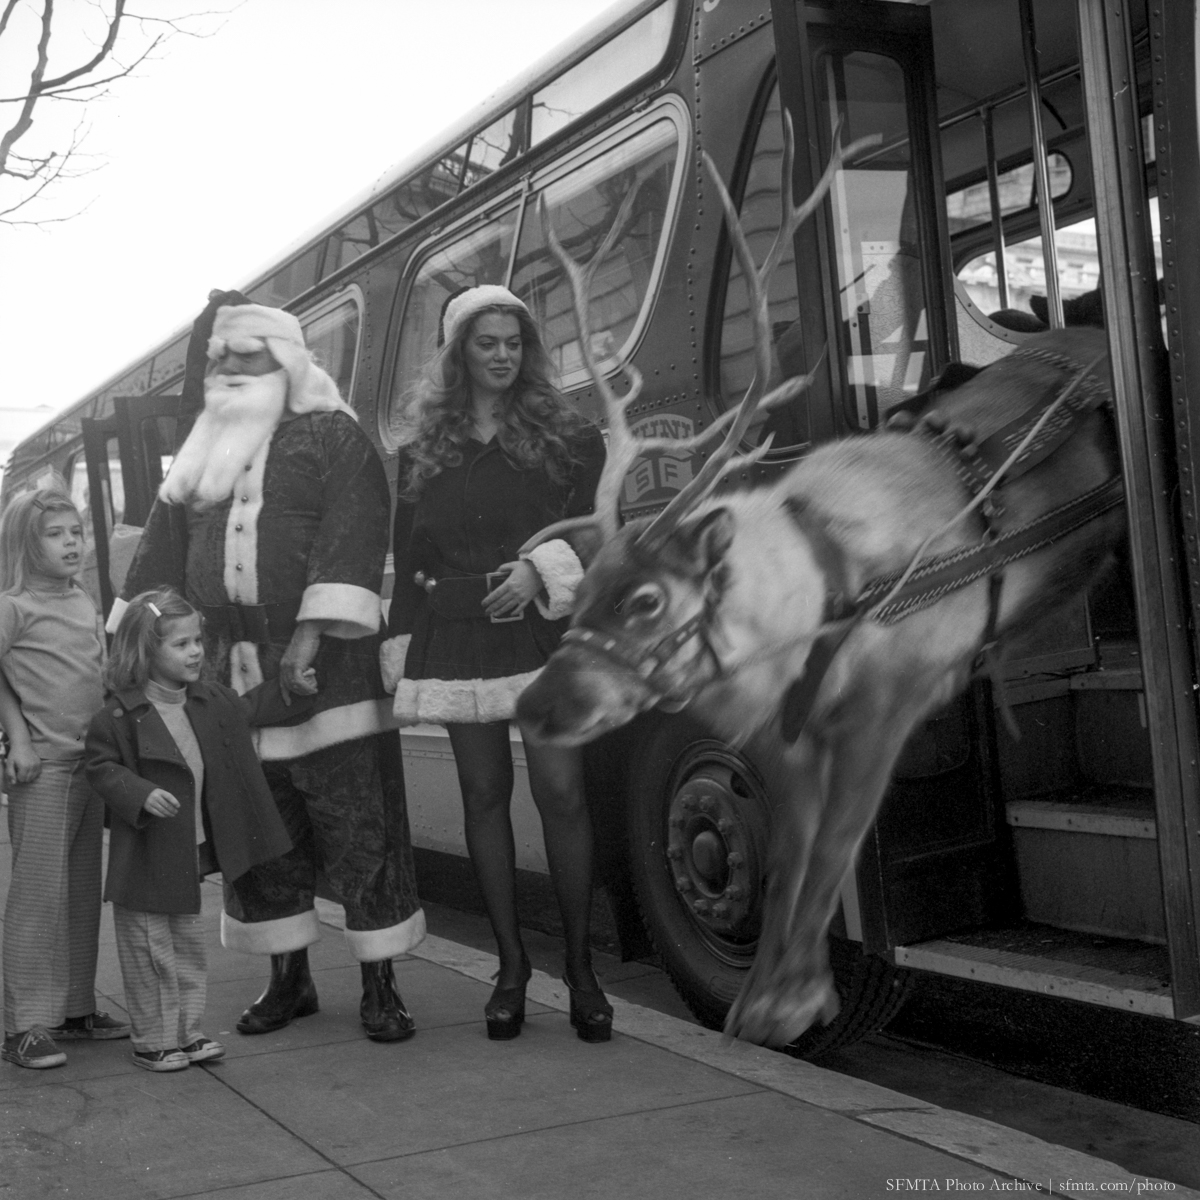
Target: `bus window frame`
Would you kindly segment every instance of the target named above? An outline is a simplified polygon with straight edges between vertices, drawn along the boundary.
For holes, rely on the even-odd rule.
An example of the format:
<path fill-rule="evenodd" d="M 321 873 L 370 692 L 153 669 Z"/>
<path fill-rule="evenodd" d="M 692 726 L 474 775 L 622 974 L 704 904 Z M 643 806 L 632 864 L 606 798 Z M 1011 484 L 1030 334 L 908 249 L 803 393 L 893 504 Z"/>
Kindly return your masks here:
<path fill-rule="evenodd" d="M 606 378 L 619 374 L 636 355 L 652 318 L 667 260 L 677 229 L 692 132 L 691 114 L 680 96 L 666 92 L 651 104 L 627 116 L 586 141 L 515 180 L 504 193 L 489 198 L 484 208 L 467 212 L 452 224 L 438 229 L 409 252 L 397 292 L 388 334 L 388 349 L 377 402 L 378 433 L 389 454 L 394 454 L 389 420 L 395 388 L 402 331 L 420 269 L 432 255 L 515 208 L 517 216 L 505 285 L 510 281 L 524 225 L 535 206 L 530 204 L 541 192 L 665 118 L 674 124 L 678 149 L 659 242 L 638 317 L 618 352 L 603 366 Z M 591 376 L 582 368 L 561 379 L 560 387 L 564 395 L 587 389 Z"/>
<path fill-rule="evenodd" d="M 819 10 L 808 9 L 807 66 L 814 126 L 821 108 L 821 98 L 813 90 L 824 76 L 823 63 L 830 54 L 870 53 L 891 59 L 900 70 L 905 86 L 906 105 L 910 112 L 910 175 L 921 254 L 922 283 L 928 334 L 929 374 L 931 378 L 958 356 L 957 333 L 949 232 L 944 201 L 945 185 L 941 159 L 933 64 L 922 56 L 916 35 L 902 27 L 879 29 L 849 25 L 828 25 Z M 845 431 L 861 430 L 847 370 L 847 348 L 843 343 L 840 307 L 832 293 L 827 298 L 827 318 L 830 340 L 839 346 L 833 396 Z M 826 253 L 833 255 L 836 242 L 835 215 L 828 197 L 821 207 L 826 233 Z M 837 261 L 831 257 L 828 267 L 831 285 L 838 287 Z M 821 130 L 820 147 L 828 140 L 828 130 Z"/>
<path fill-rule="evenodd" d="M 347 394 L 341 398 L 353 407 L 360 372 L 362 339 L 366 316 L 366 304 L 363 290 L 356 281 L 342 286 L 339 290 L 320 300 L 312 308 L 296 310 L 295 315 L 304 331 L 312 323 L 340 307 L 349 300 L 354 304 L 357 316 L 353 354 L 353 365 Z M 305 341 L 307 347 L 307 335 Z"/>

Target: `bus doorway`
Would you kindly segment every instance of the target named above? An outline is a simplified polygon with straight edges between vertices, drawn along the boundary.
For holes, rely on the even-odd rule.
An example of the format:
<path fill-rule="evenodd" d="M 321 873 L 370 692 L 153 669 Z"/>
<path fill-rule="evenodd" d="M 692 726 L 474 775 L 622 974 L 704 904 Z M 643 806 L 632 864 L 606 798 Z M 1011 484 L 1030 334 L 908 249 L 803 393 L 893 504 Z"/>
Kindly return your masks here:
<path fill-rule="evenodd" d="M 1149 205 L 1159 181 L 1141 134 L 1154 101 L 1148 61 L 1154 28 L 1144 8 L 1100 16 L 1088 4 L 1005 5 L 869 3 L 829 7 L 782 0 L 773 5 L 780 95 L 813 152 L 798 155 L 796 189 L 801 195 L 825 159 L 839 115 L 848 138 L 882 132 L 879 151 L 840 173 L 820 232 L 834 388 L 848 429 L 871 429 L 952 357 L 981 365 L 1019 347 L 1024 331 L 1003 312 L 983 313 L 952 271 L 961 246 L 990 239 L 1006 285 L 1004 246 L 1040 233 L 1045 322 L 1031 315 L 1027 330 L 1064 324 L 1061 277 L 1079 265 L 1056 260 L 1056 227 L 1087 220 L 1099 249 L 1099 289 L 1091 309 L 1107 321 L 1131 531 L 1126 570 L 1014 648 L 998 683 L 983 682 L 914 739 L 859 864 L 846 926 L 867 951 L 904 966 L 1166 1017 L 1187 1018 L 1197 1014 L 1195 711 L 1187 602 L 1175 547 L 1182 534 L 1169 497 L 1175 447 L 1155 433 L 1171 427 L 1170 396 L 1164 387 Z M 1006 206 L 1002 182 L 1014 169 L 1026 172 L 1026 203 Z M 956 200 L 970 186 L 986 198 L 975 221 L 965 221 Z M 1019 736 L 1006 731 L 1005 708 Z"/>

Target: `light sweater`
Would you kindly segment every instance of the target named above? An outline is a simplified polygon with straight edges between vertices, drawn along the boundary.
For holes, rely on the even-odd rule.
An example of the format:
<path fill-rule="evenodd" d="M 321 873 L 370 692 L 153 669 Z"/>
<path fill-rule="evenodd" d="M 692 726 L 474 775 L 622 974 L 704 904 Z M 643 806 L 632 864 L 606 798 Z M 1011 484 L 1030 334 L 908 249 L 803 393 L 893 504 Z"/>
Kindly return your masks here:
<path fill-rule="evenodd" d="M 205 835 L 203 825 L 201 800 L 204 780 L 204 763 L 201 749 L 185 709 L 187 694 L 186 686 L 171 688 L 148 679 L 145 690 L 146 697 L 158 712 L 192 774 L 194 782 L 196 840 L 198 845 L 204 843 Z"/>
<path fill-rule="evenodd" d="M 0 665 L 18 699 L 34 750 L 45 762 L 81 758 L 90 719 L 104 702 L 101 674 L 103 651 L 96 610 L 86 592 L 72 581 L 66 581 L 62 587 L 51 590 L 27 588 L 16 595 L 0 595 Z"/>

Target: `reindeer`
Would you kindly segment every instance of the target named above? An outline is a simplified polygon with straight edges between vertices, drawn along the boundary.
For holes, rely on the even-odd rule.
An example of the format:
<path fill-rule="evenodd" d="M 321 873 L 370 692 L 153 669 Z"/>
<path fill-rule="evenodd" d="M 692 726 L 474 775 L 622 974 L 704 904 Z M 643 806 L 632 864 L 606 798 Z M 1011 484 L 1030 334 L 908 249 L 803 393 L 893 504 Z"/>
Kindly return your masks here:
<path fill-rule="evenodd" d="M 766 393 L 771 361 L 766 285 L 796 227 L 817 209 L 842 161 L 863 147 L 836 148 L 816 190 L 798 209 L 790 196 L 792 131 L 788 125 L 783 166 L 783 220 L 762 266 L 756 269 L 730 197 L 708 161 L 755 312 L 756 376 L 704 467 L 658 517 L 619 528 L 617 502 L 622 478 L 636 454 L 654 446 L 631 436 L 624 414 L 641 386 L 632 370 L 628 394 L 619 398 L 590 357 L 587 287 L 608 243 L 582 268 L 546 233 L 572 283 L 582 351 L 610 416 L 609 464 L 597 492 L 595 523 L 604 540 L 586 572 L 564 642 L 517 703 L 525 735 L 563 744 L 583 744 L 652 707 L 692 710 L 730 744 L 749 746 L 775 804 L 761 934 L 754 964 L 726 1020 L 726 1034 L 773 1046 L 791 1042 L 815 1021 L 833 1019 L 838 1003 L 825 944 L 842 884 L 876 815 L 902 747 L 918 725 L 966 685 L 978 661 L 1086 586 L 1110 561 L 1125 528 L 1103 332 L 1080 328 L 1034 335 L 1011 357 L 933 390 L 883 430 L 822 445 L 768 488 L 713 496 L 720 478 L 761 456 L 765 447 L 738 457 L 736 449 L 755 411 L 803 390 L 811 375 Z M 532 539 L 564 533 L 561 524 Z"/>

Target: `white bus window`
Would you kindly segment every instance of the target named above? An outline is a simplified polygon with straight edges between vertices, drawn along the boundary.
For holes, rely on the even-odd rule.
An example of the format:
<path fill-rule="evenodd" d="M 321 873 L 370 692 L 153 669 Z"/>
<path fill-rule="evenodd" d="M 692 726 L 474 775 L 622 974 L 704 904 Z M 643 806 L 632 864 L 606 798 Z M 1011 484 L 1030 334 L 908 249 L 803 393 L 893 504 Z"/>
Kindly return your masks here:
<path fill-rule="evenodd" d="M 783 146 L 783 132 L 778 85 L 774 86 L 762 118 L 741 204 L 740 217 L 755 264 L 760 266 L 779 228 L 781 208 L 780 190 Z M 739 403 L 755 373 L 754 332 L 745 279 L 736 256 L 731 256 L 721 333 L 720 360 L 721 395 L 726 406 Z M 804 370 L 793 241 L 789 241 L 779 266 L 770 280 L 768 310 L 772 336 L 772 365 L 768 388 Z M 769 423 L 775 448 L 807 442 L 810 437 L 799 406 L 794 404 L 760 415 L 749 431 L 749 440 L 757 444 Z"/>
<path fill-rule="evenodd" d="M 531 144 L 536 144 L 568 125 L 652 70 L 663 58 L 667 50 L 676 7 L 675 0 L 670 0 L 651 11 L 623 32 L 533 95 Z"/>
<path fill-rule="evenodd" d="M 946 208 L 950 235 L 993 222 L 987 180 L 946 195 Z M 997 178 L 1001 216 L 1030 210 L 1036 203 L 1034 164 L 1028 163 L 1000 173 Z M 1070 191 L 1073 176 L 1070 162 L 1063 154 L 1049 153 L 1048 158 L 1051 198 L 1058 199 Z"/>
<path fill-rule="evenodd" d="M 389 404 L 380 411 L 380 436 L 386 448 L 393 450 L 397 447 L 396 433 L 412 388 L 419 378 L 423 364 L 436 352 L 441 311 L 448 296 L 463 287 L 485 284 L 503 284 L 507 276 L 518 210 L 514 207 L 433 250 L 423 261 L 410 288 L 403 315 L 397 360 Z"/>
<path fill-rule="evenodd" d="M 674 121 L 658 120 L 611 150 L 546 186 L 543 193 L 552 227 L 567 251 L 582 262 L 589 260 L 607 235 L 628 192 L 636 194 L 620 233 L 594 277 L 590 294 L 593 351 L 599 361 L 611 363 L 621 358 L 635 335 L 649 296 L 658 258 L 665 246 L 664 231 L 668 227 L 679 137 Z M 570 286 L 545 241 L 535 205 L 529 204 L 510 286 L 529 306 L 539 324 L 564 389 L 586 381 L 579 345 Z"/>
<path fill-rule="evenodd" d="M 361 307 L 357 295 L 351 295 L 301 318 L 306 344 L 317 362 L 335 381 L 340 395 L 348 402 L 352 399 L 361 315 Z"/>
<path fill-rule="evenodd" d="M 469 161 L 463 183 L 463 187 L 471 187 L 505 165 L 524 149 L 517 109 L 513 109 L 490 125 L 473 135 L 470 142 Z"/>
<path fill-rule="evenodd" d="M 1095 224 L 1090 218 L 1058 228 L 1055 234 L 1060 292 L 1066 308 L 1066 324 L 1101 324 L 1103 317 L 1099 297 L 1100 271 Z M 1009 311 L 1015 310 L 1028 314 L 1037 321 L 1047 324 L 1045 263 L 1041 238 L 1037 237 L 1005 247 Z M 987 252 L 967 262 L 957 272 L 972 302 L 985 314 L 992 315 L 999 309 L 999 286 L 994 252 Z M 1157 197 L 1150 197 L 1149 206 L 1157 278 L 1162 276 L 1163 264 Z"/>

